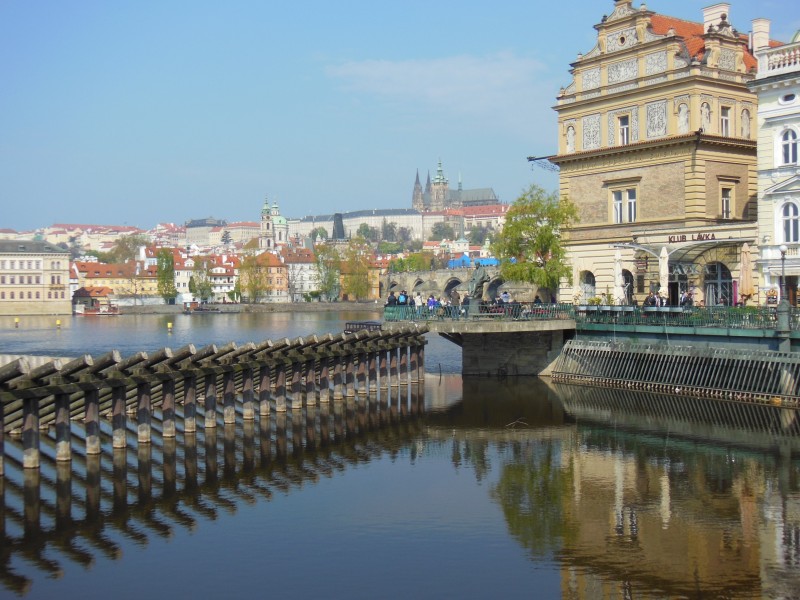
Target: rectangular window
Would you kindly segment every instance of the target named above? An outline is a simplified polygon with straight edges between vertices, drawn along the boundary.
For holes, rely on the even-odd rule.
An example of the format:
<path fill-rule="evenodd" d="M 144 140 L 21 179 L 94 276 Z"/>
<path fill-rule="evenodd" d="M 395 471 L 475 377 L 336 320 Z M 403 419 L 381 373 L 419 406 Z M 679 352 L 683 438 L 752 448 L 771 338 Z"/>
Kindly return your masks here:
<path fill-rule="evenodd" d="M 628 189 L 627 191 L 628 197 L 627 201 L 628 215 L 628 222 L 632 223 L 636 221 L 636 189 Z"/>
<path fill-rule="evenodd" d="M 731 219 L 732 197 L 732 188 L 726 187 L 721 188 L 721 218 L 726 219 Z"/>
<path fill-rule="evenodd" d="M 627 115 L 623 115 L 618 118 L 619 132 L 619 145 L 625 145 L 629 144 L 630 140 L 630 125 L 629 127 L 630 117 Z"/>
<path fill-rule="evenodd" d="M 720 114 L 720 135 L 726 137 L 730 135 L 730 115 L 731 111 L 730 107 L 721 107 Z"/>
<path fill-rule="evenodd" d="M 622 191 L 613 191 L 613 222 L 616 224 L 621 224 L 623 221 L 623 212 L 622 195 Z"/>

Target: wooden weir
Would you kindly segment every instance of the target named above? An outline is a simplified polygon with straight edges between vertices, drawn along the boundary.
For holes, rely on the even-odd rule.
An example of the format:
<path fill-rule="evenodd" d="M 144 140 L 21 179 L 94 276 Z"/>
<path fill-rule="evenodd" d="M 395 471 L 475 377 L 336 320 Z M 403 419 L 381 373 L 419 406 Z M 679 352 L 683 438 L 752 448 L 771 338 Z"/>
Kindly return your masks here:
<path fill-rule="evenodd" d="M 369 330 L 245 344 L 210 345 L 197 350 L 192 344 L 174 351 L 167 347 L 150 354 L 140 351 L 124 359 L 116 349 L 96 359 L 88 354 L 67 362 L 59 358 L 32 369 L 24 356 L 0 368 L 0 475 L 4 473 L 5 434 L 22 436 L 23 468 L 40 468 L 40 431 L 55 427 L 55 460 L 61 462 L 71 461 L 76 450 L 70 424 L 74 420 L 83 420 L 85 433 L 85 455 L 101 454 L 101 417 L 111 420 L 111 448 L 126 448 L 129 416 L 136 425 L 136 439 L 140 446 L 151 442 L 151 420 L 157 407 L 161 412 L 161 436 L 166 439 L 175 438 L 181 414 L 184 433 L 197 432 L 198 414 L 202 412 L 204 430 L 216 429 L 219 404 L 224 425 L 237 422 L 237 403 L 244 421 L 287 411 L 346 398 L 377 396 L 380 390 L 422 383 L 424 374 L 424 328 L 409 327 L 391 331 Z"/>
<path fill-rule="evenodd" d="M 635 389 L 680 395 L 727 399 L 755 403 L 765 403 L 795 409 L 800 407 L 800 357 L 797 353 L 760 350 L 737 350 L 725 348 L 703 348 L 683 346 L 585 341 L 572 339 L 566 343 L 553 368 L 552 377 L 555 382 Z"/>

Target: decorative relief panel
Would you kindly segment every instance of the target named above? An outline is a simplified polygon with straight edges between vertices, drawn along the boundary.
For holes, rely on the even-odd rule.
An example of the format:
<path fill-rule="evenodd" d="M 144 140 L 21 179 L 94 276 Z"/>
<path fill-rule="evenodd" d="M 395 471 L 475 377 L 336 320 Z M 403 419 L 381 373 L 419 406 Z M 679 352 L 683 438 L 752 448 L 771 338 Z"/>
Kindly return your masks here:
<path fill-rule="evenodd" d="M 684 47 L 680 53 L 675 55 L 673 60 L 674 64 L 674 68 L 679 69 L 687 67 L 690 63 L 690 59 L 688 53 Z"/>
<path fill-rule="evenodd" d="M 647 54 L 645 60 L 645 74 L 649 75 L 663 72 L 667 70 L 667 55 L 666 51 Z"/>
<path fill-rule="evenodd" d="M 582 99 L 585 100 L 595 98 L 600 96 L 602 92 L 598 91 L 592 91 L 594 92 L 589 92 L 582 95 Z"/>
<path fill-rule="evenodd" d="M 677 111 L 680 104 L 684 103 L 688 105 L 690 97 L 687 93 L 684 95 L 676 96 L 673 100 L 673 111 Z"/>
<path fill-rule="evenodd" d="M 663 39 L 667 36 L 663 35 L 659 35 L 654 33 L 650 29 L 646 29 L 645 32 L 645 40 L 643 41 L 647 42 L 659 40 Z"/>
<path fill-rule="evenodd" d="M 576 87 L 574 79 L 573 82 L 565 89 L 564 94 L 569 95 L 575 93 Z"/>
<path fill-rule="evenodd" d="M 632 59 L 616 63 L 613 63 L 608 66 L 608 80 L 609 84 L 617 83 L 634 79 L 638 76 L 638 62 L 636 59 Z"/>
<path fill-rule="evenodd" d="M 583 150 L 588 150 L 598 148 L 600 147 L 600 114 L 595 114 L 593 115 L 589 115 L 582 118 L 583 140 Z"/>
<path fill-rule="evenodd" d="M 607 22 L 617 20 L 636 13 L 636 11 L 631 6 L 624 3 L 618 3 L 609 17 L 608 16 Z"/>
<path fill-rule="evenodd" d="M 614 93 L 632 90 L 638 88 L 638 82 L 632 82 L 627 84 L 616 86 L 608 88 L 608 94 Z"/>
<path fill-rule="evenodd" d="M 600 55 L 600 47 L 598 43 L 591 51 L 585 54 L 584 54 L 583 58 L 585 59 L 592 58 L 592 57 Z"/>
<path fill-rule="evenodd" d="M 632 47 L 638 43 L 636 29 L 634 26 L 623 30 L 608 34 L 606 37 L 606 52 L 609 53 Z"/>
<path fill-rule="evenodd" d="M 599 67 L 585 71 L 582 75 L 583 90 L 588 90 L 595 89 L 600 87 L 600 71 Z"/>
<path fill-rule="evenodd" d="M 721 49 L 719 57 L 718 65 L 720 69 L 731 71 L 736 71 L 736 55 L 734 51 L 730 49 Z"/>
<path fill-rule="evenodd" d="M 646 105 L 646 112 L 647 138 L 654 138 L 666 136 L 667 132 L 667 100 L 650 103 Z"/>
<path fill-rule="evenodd" d="M 667 77 L 663 75 L 659 76 L 648 79 L 646 82 L 647 85 L 652 85 L 660 83 L 667 81 Z"/>

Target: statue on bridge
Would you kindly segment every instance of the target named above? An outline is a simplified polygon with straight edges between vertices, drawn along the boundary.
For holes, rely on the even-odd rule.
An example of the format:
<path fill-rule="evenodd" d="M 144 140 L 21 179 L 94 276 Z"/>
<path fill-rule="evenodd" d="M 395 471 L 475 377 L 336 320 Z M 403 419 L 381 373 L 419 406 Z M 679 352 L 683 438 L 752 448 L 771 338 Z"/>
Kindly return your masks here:
<path fill-rule="evenodd" d="M 491 280 L 485 268 L 481 264 L 476 263 L 474 271 L 468 283 L 468 293 L 471 299 L 471 300 L 479 302 L 483 299 L 484 285 Z"/>

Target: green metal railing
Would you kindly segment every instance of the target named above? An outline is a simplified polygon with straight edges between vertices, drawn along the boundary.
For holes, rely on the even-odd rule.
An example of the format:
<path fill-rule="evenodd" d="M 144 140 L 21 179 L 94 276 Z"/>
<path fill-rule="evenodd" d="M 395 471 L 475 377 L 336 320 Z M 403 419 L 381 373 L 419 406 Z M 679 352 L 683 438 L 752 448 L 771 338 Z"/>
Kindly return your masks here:
<path fill-rule="evenodd" d="M 505 305 L 473 304 L 466 307 L 443 306 L 430 309 L 426 307 L 388 306 L 384 308 L 384 321 L 483 320 L 526 320 L 575 319 L 578 330 L 587 326 L 609 325 L 656 326 L 735 329 L 775 329 L 777 324 L 777 311 L 775 307 L 654 307 L 552 304 L 510 303 Z M 800 309 L 791 307 L 789 322 L 791 331 L 800 331 Z"/>

